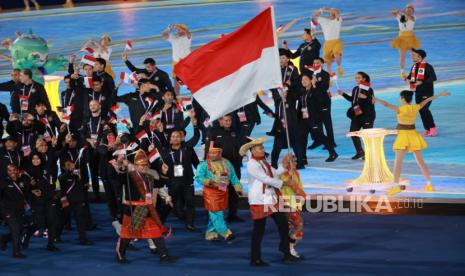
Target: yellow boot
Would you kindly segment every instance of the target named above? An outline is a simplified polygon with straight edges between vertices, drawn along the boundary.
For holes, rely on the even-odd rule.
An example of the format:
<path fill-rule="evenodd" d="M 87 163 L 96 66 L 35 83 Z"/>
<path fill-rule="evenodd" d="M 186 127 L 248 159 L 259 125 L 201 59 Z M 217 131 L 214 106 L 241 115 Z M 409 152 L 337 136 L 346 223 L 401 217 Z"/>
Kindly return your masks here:
<path fill-rule="evenodd" d="M 337 72 L 338 70 L 338 75 L 341 76 L 343 75 L 343 70 L 341 66 L 338 66 Z"/>
<path fill-rule="evenodd" d="M 401 190 L 399 186 L 394 186 L 392 187 L 387 191 L 386 192 L 387 195 L 395 195 L 401 192 Z"/>
<path fill-rule="evenodd" d="M 35 3 L 34 6 L 35 6 L 35 10 L 40 10 L 40 5 L 37 3 Z"/>
<path fill-rule="evenodd" d="M 425 189 L 424 187 L 425 192 L 434 192 L 434 188 L 432 184 L 430 183 L 428 183 L 425 187 Z"/>
<path fill-rule="evenodd" d="M 405 72 L 402 71 L 400 75 L 401 79 L 403 79 L 403 80 L 407 78 L 405 77 L 407 77 Z"/>
<path fill-rule="evenodd" d="M 214 241 L 219 239 L 218 234 L 215 232 L 206 232 L 205 235 L 205 239 L 208 241 Z"/>

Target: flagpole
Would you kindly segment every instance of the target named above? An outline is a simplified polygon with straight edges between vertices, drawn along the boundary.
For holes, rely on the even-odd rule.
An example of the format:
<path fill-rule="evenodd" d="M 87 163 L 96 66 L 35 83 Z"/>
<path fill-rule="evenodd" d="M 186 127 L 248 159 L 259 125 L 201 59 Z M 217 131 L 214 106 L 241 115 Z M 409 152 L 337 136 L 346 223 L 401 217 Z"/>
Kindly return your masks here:
<path fill-rule="evenodd" d="M 291 147 L 290 142 L 290 138 L 288 122 L 286 108 L 286 100 L 284 96 L 282 99 L 283 110 L 285 123 L 286 136 L 287 140 L 288 152 L 289 155 L 290 153 L 290 149 Z M 292 161 L 291 163 L 291 170 L 292 168 Z M 295 154 L 297 154 L 296 152 Z"/>

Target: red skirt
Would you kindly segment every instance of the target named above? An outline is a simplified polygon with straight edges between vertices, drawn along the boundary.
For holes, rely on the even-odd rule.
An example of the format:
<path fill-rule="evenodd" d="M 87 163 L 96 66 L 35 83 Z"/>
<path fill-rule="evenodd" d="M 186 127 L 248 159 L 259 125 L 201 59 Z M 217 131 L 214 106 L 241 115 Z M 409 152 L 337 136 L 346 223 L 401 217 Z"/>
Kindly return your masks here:
<path fill-rule="evenodd" d="M 225 210 L 228 206 L 228 191 L 222 191 L 215 187 L 204 186 L 203 189 L 203 196 L 205 209 L 212 212 L 221 211 Z"/>
<path fill-rule="evenodd" d="M 250 205 L 250 210 L 252 219 L 255 220 L 262 219 L 267 217 L 271 215 L 279 210 L 279 205 L 277 202 L 274 206 L 272 205 L 267 205 L 269 206 L 263 205 Z"/>
<path fill-rule="evenodd" d="M 131 239 L 149 239 L 160 238 L 163 233 L 167 232 L 166 227 L 162 226 L 158 226 L 151 217 L 147 217 L 143 227 L 139 229 L 135 230 L 131 230 L 131 217 L 124 214 L 123 218 L 123 222 L 120 234 L 120 238 Z"/>

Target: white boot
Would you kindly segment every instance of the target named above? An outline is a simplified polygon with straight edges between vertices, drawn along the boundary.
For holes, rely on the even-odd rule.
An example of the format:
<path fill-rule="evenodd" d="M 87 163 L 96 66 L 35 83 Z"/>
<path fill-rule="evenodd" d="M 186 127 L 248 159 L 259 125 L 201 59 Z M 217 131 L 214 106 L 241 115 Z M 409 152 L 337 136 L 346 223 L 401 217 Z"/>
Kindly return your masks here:
<path fill-rule="evenodd" d="M 290 245 L 290 252 L 292 256 L 293 254 L 293 256 L 298 258 L 300 257 L 298 253 L 295 249 L 295 246 L 292 242 Z"/>

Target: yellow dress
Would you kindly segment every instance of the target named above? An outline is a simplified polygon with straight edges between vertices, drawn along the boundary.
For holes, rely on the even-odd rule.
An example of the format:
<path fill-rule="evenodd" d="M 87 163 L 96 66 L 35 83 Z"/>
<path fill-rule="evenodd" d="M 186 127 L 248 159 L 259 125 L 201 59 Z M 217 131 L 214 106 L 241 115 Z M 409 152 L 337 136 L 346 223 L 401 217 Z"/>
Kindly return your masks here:
<path fill-rule="evenodd" d="M 393 150 L 408 150 L 408 152 L 414 152 L 412 151 L 422 150 L 427 148 L 427 144 L 422 136 L 414 129 L 410 130 L 399 130 L 398 134 L 393 146 Z M 400 106 L 398 111 L 397 118 L 398 124 L 407 125 L 415 125 L 416 117 L 420 109 L 420 105 L 416 104 L 410 104 L 408 105 Z"/>

